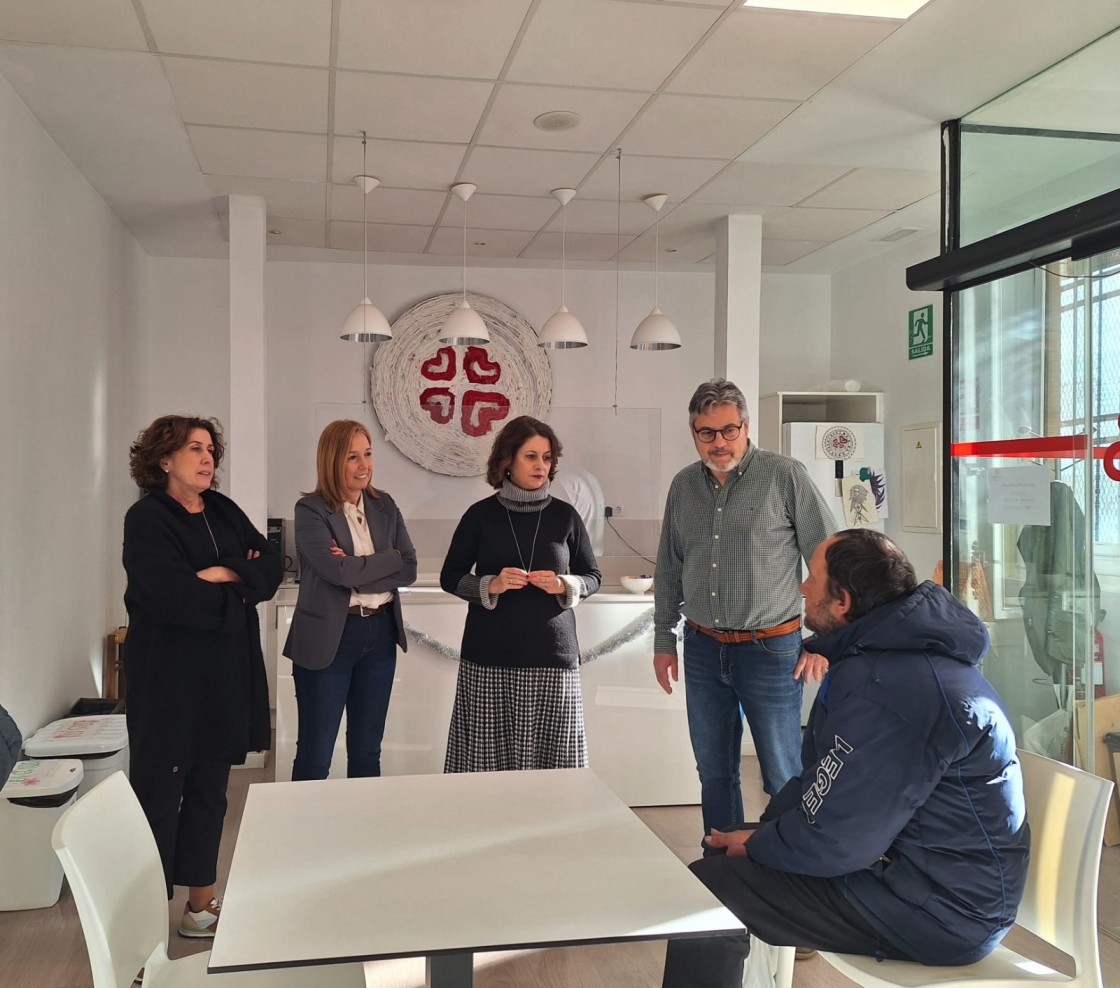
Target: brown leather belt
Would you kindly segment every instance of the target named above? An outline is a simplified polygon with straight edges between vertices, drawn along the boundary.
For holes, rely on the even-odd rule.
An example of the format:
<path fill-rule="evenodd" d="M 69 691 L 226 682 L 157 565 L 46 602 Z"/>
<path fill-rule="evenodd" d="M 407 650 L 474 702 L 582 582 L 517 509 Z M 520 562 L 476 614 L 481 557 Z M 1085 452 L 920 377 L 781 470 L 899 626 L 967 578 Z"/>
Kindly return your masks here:
<path fill-rule="evenodd" d="M 696 630 L 724 644 L 736 644 L 755 641 L 789 634 L 800 629 L 801 617 L 794 617 L 778 625 L 768 628 L 753 630 L 721 630 L 711 629 L 700 625 L 694 621 L 686 618 L 687 624 Z"/>
<path fill-rule="evenodd" d="M 348 615 L 367 617 L 379 615 L 389 609 L 391 605 L 391 601 L 378 606 L 374 608 L 369 608 L 359 604 L 350 606 L 347 611 Z"/>

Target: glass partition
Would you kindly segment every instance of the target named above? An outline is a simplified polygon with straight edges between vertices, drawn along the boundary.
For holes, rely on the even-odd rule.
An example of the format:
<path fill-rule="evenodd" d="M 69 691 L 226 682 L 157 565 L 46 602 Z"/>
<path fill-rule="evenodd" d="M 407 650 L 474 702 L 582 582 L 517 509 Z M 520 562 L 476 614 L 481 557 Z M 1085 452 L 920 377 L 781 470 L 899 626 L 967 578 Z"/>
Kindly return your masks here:
<path fill-rule="evenodd" d="M 1120 166 L 1120 42 L 1120 31 L 1114 31 L 961 119 L 960 245 L 966 245 L 1116 189 Z"/>
<path fill-rule="evenodd" d="M 982 669 L 1004 697 L 1023 747 L 1091 769 L 1107 756 L 1101 743 L 1087 743 L 1110 729 L 1120 730 L 1120 340 L 1120 252 L 1023 273 L 961 292 L 957 298 L 952 453 L 957 591 L 988 626 L 993 645 Z"/>

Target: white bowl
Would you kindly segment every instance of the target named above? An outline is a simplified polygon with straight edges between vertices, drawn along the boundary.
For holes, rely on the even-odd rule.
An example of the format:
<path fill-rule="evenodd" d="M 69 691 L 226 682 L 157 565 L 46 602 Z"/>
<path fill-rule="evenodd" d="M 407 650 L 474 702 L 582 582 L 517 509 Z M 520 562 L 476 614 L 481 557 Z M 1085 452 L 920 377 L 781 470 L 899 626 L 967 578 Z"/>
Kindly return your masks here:
<path fill-rule="evenodd" d="M 653 583 L 653 578 L 649 576 L 621 576 L 620 581 L 623 588 L 632 593 L 637 594 L 641 594 L 647 592 L 651 587 Z"/>

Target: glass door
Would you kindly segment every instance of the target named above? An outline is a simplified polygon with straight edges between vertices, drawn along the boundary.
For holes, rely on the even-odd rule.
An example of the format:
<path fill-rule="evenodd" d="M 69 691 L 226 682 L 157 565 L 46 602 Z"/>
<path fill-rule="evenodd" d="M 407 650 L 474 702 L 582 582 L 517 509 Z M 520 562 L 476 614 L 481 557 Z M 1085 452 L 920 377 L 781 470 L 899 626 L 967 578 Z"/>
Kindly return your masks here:
<path fill-rule="evenodd" d="M 1071 262 L 1057 262 L 959 292 L 955 307 L 955 363 L 951 443 L 953 547 L 960 571 L 948 582 L 987 625 L 993 644 L 982 669 L 1006 702 L 1022 746 L 1091 770 L 1108 755 L 1105 742 L 1088 742 L 1120 726 L 1120 383 L 1120 251 Z"/>

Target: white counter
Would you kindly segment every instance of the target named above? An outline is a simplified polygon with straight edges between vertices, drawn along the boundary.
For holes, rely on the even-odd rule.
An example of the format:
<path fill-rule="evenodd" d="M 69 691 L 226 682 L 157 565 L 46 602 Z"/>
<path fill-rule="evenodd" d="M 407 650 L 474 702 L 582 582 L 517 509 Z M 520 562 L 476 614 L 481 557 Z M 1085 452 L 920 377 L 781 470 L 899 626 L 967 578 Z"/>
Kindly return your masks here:
<path fill-rule="evenodd" d="M 699 802 L 699 786 L 687 731 L 683 681 L 675 685 L 672 697 L 663 693 L 652 675 L 653 626 L 634 636 L 635 623 L 652 614 L 653 596 L 607 590 L 581 601 L 575 610 L 580 650 L 594 657 L 581 668 L 590 763 L 598 775 L 629 805 L 663 805 Z M 387 776 L 441 773 L 458 665 L 446 652 L 459 649 L 467 603 L 434 587 L 415 587 L 402 594 L 403 619 L 419 638 L 410 636 L 409 650 L 399 655 L 382 754 L 382 770 Z M 287 585 L 281 588 L 275 603 L 275 656 L 277 663 L 276 778 L 289 779 L 296 738 L 296 711 L 290 661 L 280 655 L 298 588 Z M 345 777 L 344 725 L 337 744 L 330 777 Z M 620 636 L 629 639 L 612 648 Z"/>

